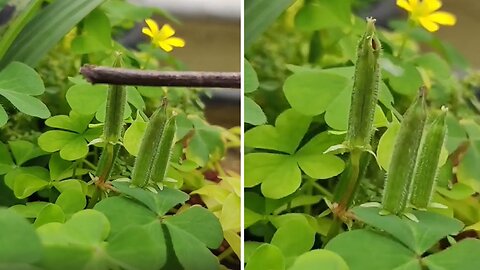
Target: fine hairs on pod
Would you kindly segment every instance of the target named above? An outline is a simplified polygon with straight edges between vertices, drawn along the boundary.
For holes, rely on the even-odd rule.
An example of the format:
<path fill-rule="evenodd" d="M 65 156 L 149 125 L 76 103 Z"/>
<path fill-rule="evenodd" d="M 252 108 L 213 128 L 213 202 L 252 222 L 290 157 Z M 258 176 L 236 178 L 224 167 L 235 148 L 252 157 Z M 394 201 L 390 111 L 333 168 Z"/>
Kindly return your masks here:
<path fill-rule="evenodd" d="M 393 214 L 402 214 L 407 205 L 410 193 L 412 180 L 416 163 L 417 155 L 421 140 L 427 115 L 425 101 L 425 88 L 421 87 L 418 96 L 405 113 L 398 133 L 396 139 L 385 183 L 384 192 L 382 200 L 383 209 Z"/>
<path fill-rule="evenodd" d="M 355 66 L 354 83 L 352 92 L 347 135 L 346 140 L 346 144 L 351 147 L 365 148 L 369 147 L 374 128 L 373 127 L 374 116 L 378 98 L 378 90 L 380 78 L 380 68 L 378 62 L 382 49 L 380 40 L 378 38 L 375 29 L 375 19 L 371 18 L 367 18 L 367 28 L 364 34 L 360 40 L 357 49 L 357 58 Z"/>
<path fill-rule="evenodd" d="M 160 108 L 157 109 L 151 116 L 141 142 L 137 158 L 136 158 L 131 178 L 132 184 L 141 187 L 147 186 L 151 178 L 152 169 L 157 149 L 158 149 L 168 118 L 167 111 L 167 101 L 164 99 Z"/>
<path fill-rule="evenodd" d="M 428 207 L 432 196 L 439 167 L 440 156 L 447 132 L 446 117 L 448 110 L 446 107 L 442 107 L 440 114 L 435 117 L 430 125 L 426 129 L 418 156 L 414 176 L 412 188 L 412 192 L 410 201 L 416 208 L 425 209 Z"/>

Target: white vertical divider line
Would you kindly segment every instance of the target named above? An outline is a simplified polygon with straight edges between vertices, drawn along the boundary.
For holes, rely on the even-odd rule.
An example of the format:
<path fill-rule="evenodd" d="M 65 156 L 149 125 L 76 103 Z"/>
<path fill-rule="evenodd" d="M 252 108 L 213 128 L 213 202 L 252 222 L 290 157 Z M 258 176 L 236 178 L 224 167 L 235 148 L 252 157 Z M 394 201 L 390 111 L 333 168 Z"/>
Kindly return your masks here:
<path fill-rule="evenodd" d="M 241 163 L 240 170 L 241 192 L 241 231 L 240 229 L 241 237 L 241 257 L 240 255 L 241 270 L 244 270 L 245 252 L 245 248 L 244 219 L 245 198 L 244 193 L 244 179 L 245 175 L 244 158 L 245 153 L 244 152 L 244 89 L 244 55 L 245 51 L 244 44 L 244 20 L 245 22 L 244 13 L 244 6 L 245 4 L 243 0 L 236 0 L 240 2 L 241 11 L 240 9 L 241 32 L 240 30 L 241 38 L 241 46 L 240 55 L 241 59 L 240 63 L 241 77 L 241 88 L 240 107 L 241 113 L 240 117 L 241 121 L 240 125 L 241 129 L 240 161 Z"/>

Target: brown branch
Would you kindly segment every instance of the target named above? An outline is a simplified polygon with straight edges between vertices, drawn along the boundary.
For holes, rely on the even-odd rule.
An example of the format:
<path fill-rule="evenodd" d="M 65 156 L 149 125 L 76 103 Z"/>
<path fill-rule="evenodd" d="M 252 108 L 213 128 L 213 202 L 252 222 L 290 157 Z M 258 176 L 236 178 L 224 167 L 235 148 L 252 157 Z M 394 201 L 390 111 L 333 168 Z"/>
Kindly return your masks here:
<path fill-rule="evenodd" d="M 81 68 L 80 72 L 90 83 L 94 84 L 105 83 L 103 84 L 122 85 L 151 86 L 172 86 L 195 87 L 230 88 L 240 88 L 241 82 L 241 78 L 240 73 L 230 72 L 194 72 L 172 71 L 163 71 L 141 70 L 118 68 L 114 68 L 90 65 L 86 65 Z"/>

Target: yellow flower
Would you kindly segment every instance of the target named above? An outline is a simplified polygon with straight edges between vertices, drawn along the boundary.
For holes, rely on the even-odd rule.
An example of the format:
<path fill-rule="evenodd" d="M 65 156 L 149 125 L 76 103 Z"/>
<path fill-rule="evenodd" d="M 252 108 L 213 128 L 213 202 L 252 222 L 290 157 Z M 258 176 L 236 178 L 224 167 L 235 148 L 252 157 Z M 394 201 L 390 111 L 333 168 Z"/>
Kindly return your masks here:
<path fill-rule="evenodd" d="M 149 28 L 143 26 L 142 31 L 143 33 L 151 38 L 152 43 L 156 46 L 161 48 L 167 52 L 173 51 L 173 47 L 184 47 L 186 42 L 182 39 L 177 37 L 173 37 L 175 30 L 171 26 L 167 24 L 163 25 L 161 29 L 159 29 L 157 23 L 151 19 L 146 19 L 145 21 Z"/>
<path fill-rule="evenodd" d="M 426 29 L 431 32 L 435 32 L 439 29 L 439 25 L 454 25 L 456 22 L 456 18 L 453 14 L 446 12 L 440 11 L 436 11 L 442 6 L 442 2 L 439 0 L 397 0 L 396 5 L 408 11 L 410 15 L 410 19 L 415 22 L 420 24 Z"/>

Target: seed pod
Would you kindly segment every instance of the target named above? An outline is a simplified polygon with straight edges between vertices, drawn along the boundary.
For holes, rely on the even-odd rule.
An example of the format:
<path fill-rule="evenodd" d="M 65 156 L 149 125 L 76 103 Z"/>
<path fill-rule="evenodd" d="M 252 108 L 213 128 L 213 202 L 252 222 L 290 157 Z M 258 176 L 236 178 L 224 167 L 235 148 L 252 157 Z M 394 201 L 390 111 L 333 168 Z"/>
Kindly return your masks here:
<path fill-rule="evenodd" d="M 421 88 L 419 96 L 409 108 L 405 114 L 396 139 L 385 183 L 383 198 L 382 203 L 384 209 L 394 214 L 399 214 L 403 212 L 407 204 L 410 192 L 412 179 L 416 163 L 417 155 L 423 132 L 426 118 L 426 108 L 425 103 L 424 88 Z"/>
<path fill-rule="evenodd" d="M 368 148 L 372 135 L 375 110 L 378 98 L 379 68 L 378 60 L 381 52 L 381 44 L 375 33 L 375 20 L 372 18 L 367 18 L 367 29 L 360 41 L 357 50 L 357 59 L 355 67 L 354 84 L 351 99 L 351 103 L 349 115 L 349 122 L 346 140 L 346 144 L 351 147 Z"/>
<path fill-rule="evenodd" d="M 167 121 L 167 111 L 166 113 L 167 105 L 165 99 L 162 106 L 153 113 L 148 124 L 144 134 L 134 166 L 132 173 L 131 179 L 133 184 L 137 186 L 142 187 L 146 185 L 149 181 L 151 177 L 151 173 L 153 161 L 160 142 L 161 136 L 163 133 L 164 128 Z"/>
<path fill-rule="evenodd" d="M 440 115 L 436 117 L 426 132 L 418 157 L 412 186 L 411 202 L 415 207 L 424 209 L 427 208 L 432 196 L 433 191 L 437 174 L 441 150 L 444 143 L 447 130 L 446 121 L 446 116 L 448 109 L 442 106 L 442 111 Z"/>
<path fill-rule="evenodd" d="M 124 86 L 116 85 L 110 85 L 108 91 L 104 128 L 104 138 L 106 142 L 115 143 L 120 139 L 122 130 L 124 124 L 123 119 L 126 103 L 126 90 Z M 118 53 L 114 62 L 113 67 L 121 67 L 121 55 Z"/>
<path fill-rule="evenodd" d="M 159 144 L 156 153 L 155 157 L 153 161 L 153 167 L 151 175 L 151 182 L 160 182 L 164 180 L 172 153 L 172 147 L 174 143 L 175 136 L 176 130 L 176 119 L 173 115 L 167 122 Z"/>

